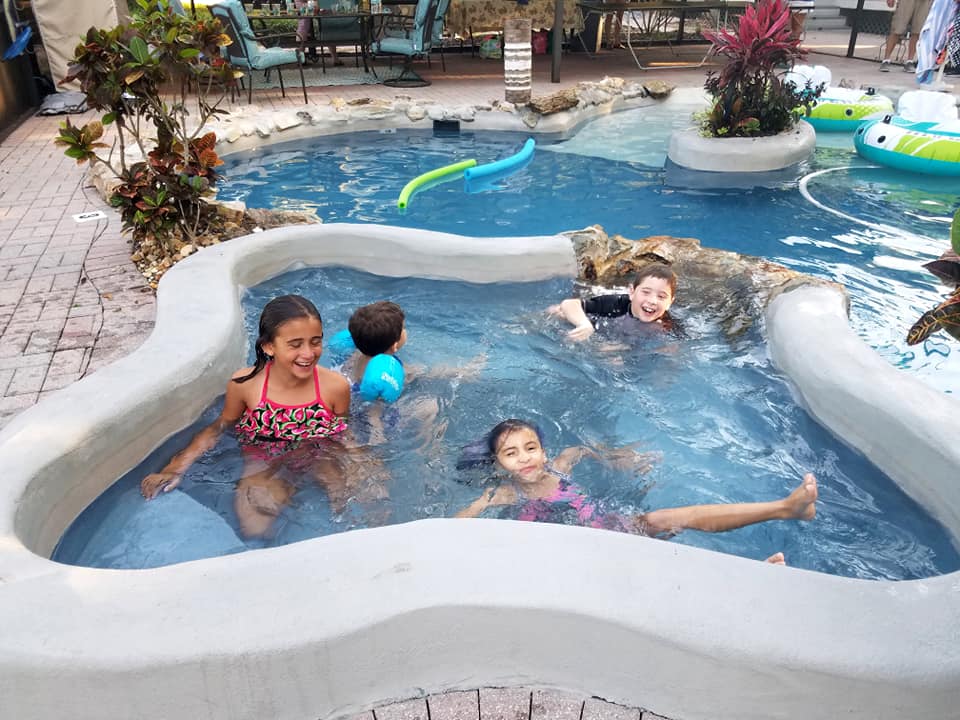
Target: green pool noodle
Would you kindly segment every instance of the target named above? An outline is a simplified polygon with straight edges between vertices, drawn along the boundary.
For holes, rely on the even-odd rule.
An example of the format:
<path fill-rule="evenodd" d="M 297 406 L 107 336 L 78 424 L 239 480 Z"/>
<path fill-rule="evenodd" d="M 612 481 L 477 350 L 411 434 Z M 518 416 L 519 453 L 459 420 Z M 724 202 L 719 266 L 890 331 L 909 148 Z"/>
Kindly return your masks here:
<path fill-rule="evenodd" d="M 462 173 L 466 169 L 477 165 L 476 159 L 470 159 L 442 167 L 427 172 L 413 179 L 407 183 L 401 191 L 397 201 L 397 207 L 404 210 L 407 206 L 411 197 L 421 186 L 434 180 L 458 173 Z"/>

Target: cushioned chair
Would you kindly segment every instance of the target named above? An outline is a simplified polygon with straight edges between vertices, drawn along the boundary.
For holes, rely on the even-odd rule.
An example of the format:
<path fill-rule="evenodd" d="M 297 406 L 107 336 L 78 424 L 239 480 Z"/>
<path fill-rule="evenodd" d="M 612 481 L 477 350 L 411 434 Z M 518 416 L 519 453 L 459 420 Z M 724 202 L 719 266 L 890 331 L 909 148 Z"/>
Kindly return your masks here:
<path fill-rule="evenodd" d="M 441 58 L 442 68 L 446 72 L 443 50 L 443 36 L 445 20 L 445 16 L 449 8 L 450 0 L 438 0 L 432 32 L 432 45 L 439 50 Z M 384 28 L 383 37 L 409 38 L 409 34 L 413 24 L 414 16 L 397 16 L 396 21 L 391 23 Z M 428 54 L 427 58 L 429 67 L 430 61 Z"/>
<path fill-rule="evenodd" d="M 281 66 L 285 65 L 296 64 L 299 70 L 305 103 L 308 103 L 302 64 L 302 58 L 298 50 L 277 47 L 267 48 L 260 42 L 265 36 L 257 36 L 252 29 L 240 0 L 219 0 L 217 4 L 210 5 L 209 9 L 213 16 L 221 21 L 225 32 L 233 42 L 223 50 L 230 63 L 238 68 L 250 70 L 248 102 L 252 102 L 252 71 L 260 70 L 267 71 L 276 68 L 282 93 L 285 98 L 285 88 L 282 75 Z"/>
<path fill-rule="evenodd" d="M 433 45 L 439 49 L 443 71 L 445 72 L 445 60 L 443 50 L 443 35 L 445 23 L 445 16 L 449 8 L 450 0 L 439 0 L 433 25 L 432 38 Z"/>
<path fill-rule="evenodd" d="M 372 45 L 374 55 L 387 54 L 405 55 L 405 65 L 399 77 L 385 80 L 383 84 L 393 87 L 422 87 L 432 84 L 412 70 L 412 62 L 415 57 L 428 57 L 433 45 L 433 31 L 438 5 L 441 0 L 418 0 L 410 27 L 393 34 L 386 34 Z"/>

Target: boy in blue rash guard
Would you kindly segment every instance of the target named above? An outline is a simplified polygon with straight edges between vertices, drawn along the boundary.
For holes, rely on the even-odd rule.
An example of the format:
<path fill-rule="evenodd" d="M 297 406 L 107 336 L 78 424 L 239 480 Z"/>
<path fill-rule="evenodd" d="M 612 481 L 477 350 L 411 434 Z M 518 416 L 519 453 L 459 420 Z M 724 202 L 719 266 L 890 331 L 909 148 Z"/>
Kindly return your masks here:
<path fill-rule="evenodd" d="M 627 293 L 596 296 L 584 299 L 571 298 L 548 308 L 548 313 L 561 316 L 575 327 L 567 333 L 570 340 L 580 341 L 589 338 L 595 331 L 595 326 L 590 316 L 614 318 L 623 318 L 624 331 L 639 323 L 650 326 L 659 326 L 666 330 L 674 330 L 674 322 L 668 313 L 676 292 L 677 276 L 669 266 L 661 263 L 650 263 L 637 273 Z"/>

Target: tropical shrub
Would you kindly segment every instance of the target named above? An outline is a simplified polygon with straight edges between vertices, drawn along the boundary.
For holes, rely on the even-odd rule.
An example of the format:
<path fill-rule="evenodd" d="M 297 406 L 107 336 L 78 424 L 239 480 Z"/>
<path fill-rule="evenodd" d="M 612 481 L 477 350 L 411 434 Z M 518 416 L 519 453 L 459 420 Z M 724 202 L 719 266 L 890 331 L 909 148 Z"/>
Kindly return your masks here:
<path fill-rule="evenodd" d="M 775 135 L 793 126 L 803 114 L 805 107 L 813 103 L 824 88 L 800 88 L 783 79 L 787 69 L 806 56 L 799 40 L 791 37 L 789 8 L 783 0 L 762 0 L 754 6 L 747 6 L 734 32 L 724 29 L 703 31 L 703 36 L 713 44 L 712 53 L 726 57 L 726 62 L 719 73 L 709 72 L 704 86 L 712 100 L 710 108 L 700 116 L 703 135 L 718 137 L 757 136 Z"/>
<path fill-rule="evenodd" d="M 137 0 L 138 9 L 130 23 L 110 29 L 91 28 L 77 50 L 63 83 L 78 81 L 90 107 L 103 113 L 101 118 L 77 128 L 66 120 L 55 142 L 79 163 L 104 163 L 119 182 L 109 201 L 121 211 L 124 230 L 132 233 L 135 251 L 143 242 L 158 242 L 170 252 L 204 234 L 217 222 L 216 209 L 204 199 L 212 195 L 217 178 L 216 167 L 222 163 L 214 150 L 215 135 L 201 130 L 214 115 L 226 112 L 219 107 L 234 76 L 233 68 L 221 58 L 219 48 L 231 42 L 216 19 L 196 19 L 174 13 L 164 0 Z M 134 144 L 144 159 L 128 165 L 126 151 Z M 102 142 L 105 126 L 113 123 L 116 137 L 111 145 Z"/>
<path fill-rule="evenodd" d="M 931 334 L 943 330 L 956 340 L 960 340 L 960 209 L 955 213 L 951 226 L 951 248 L 937 260 L 925 264 L 924 267 L 945 284 L 953 289 L 949 296 L 935 308 L 924 313 L 909 330 L 907 336 L 907 344 L 912 345 L 925 341 Z"/>

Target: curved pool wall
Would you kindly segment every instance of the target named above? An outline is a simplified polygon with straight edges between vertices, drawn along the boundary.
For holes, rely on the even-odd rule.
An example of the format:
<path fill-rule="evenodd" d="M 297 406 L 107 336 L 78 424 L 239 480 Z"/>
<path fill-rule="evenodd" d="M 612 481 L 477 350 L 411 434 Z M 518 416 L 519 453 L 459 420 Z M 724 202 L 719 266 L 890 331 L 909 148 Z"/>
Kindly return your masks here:
<path fill-rule="evenodd" d="M 280 228 L 205 249 L 173 268 L 161 282 L 155 331 L 139 350 L 21 413 L 0 435 L 0 609 L 0 694 L 4 718 L 193 718 L 241 720 L 330 718 L 428 692 L 484 686 L 537 685 L 590 693 L 678 720 L 800 718 L 940 719 L 955 716 L 960 696 L 960 573 L 916 581 L 863 581 L 785 568 L 667 542 L 592 529 L 509 521 L 436 519 L 324 537 L 282 547 L 146 570 L 100 570 L 60 565 L 46 559 L 60 535 L 82 509 L 165 438 L 194 420 L 223 389 L 224 377 L 244 360 L 245 346 L 239 299 L 243 288 L 300 265 L 339 264 L 375 273 L 486 282 L 574 275 L 575 261 L 569 238 L 469 238 L 411 229 L 336 224 Z M 934 431 L 939 412 L 956 418 L 957 403 L 884 364 L 846 326 L 842 296 L 830 289 L 801 287 L 781 294 L 770 305 L 767 320 L 772 355 L 790 375 L 812 413 L 856 444 L 868 438 L 868 454 L 959 537 L 960 492 L 955 481 L 960 451 Z"/>

